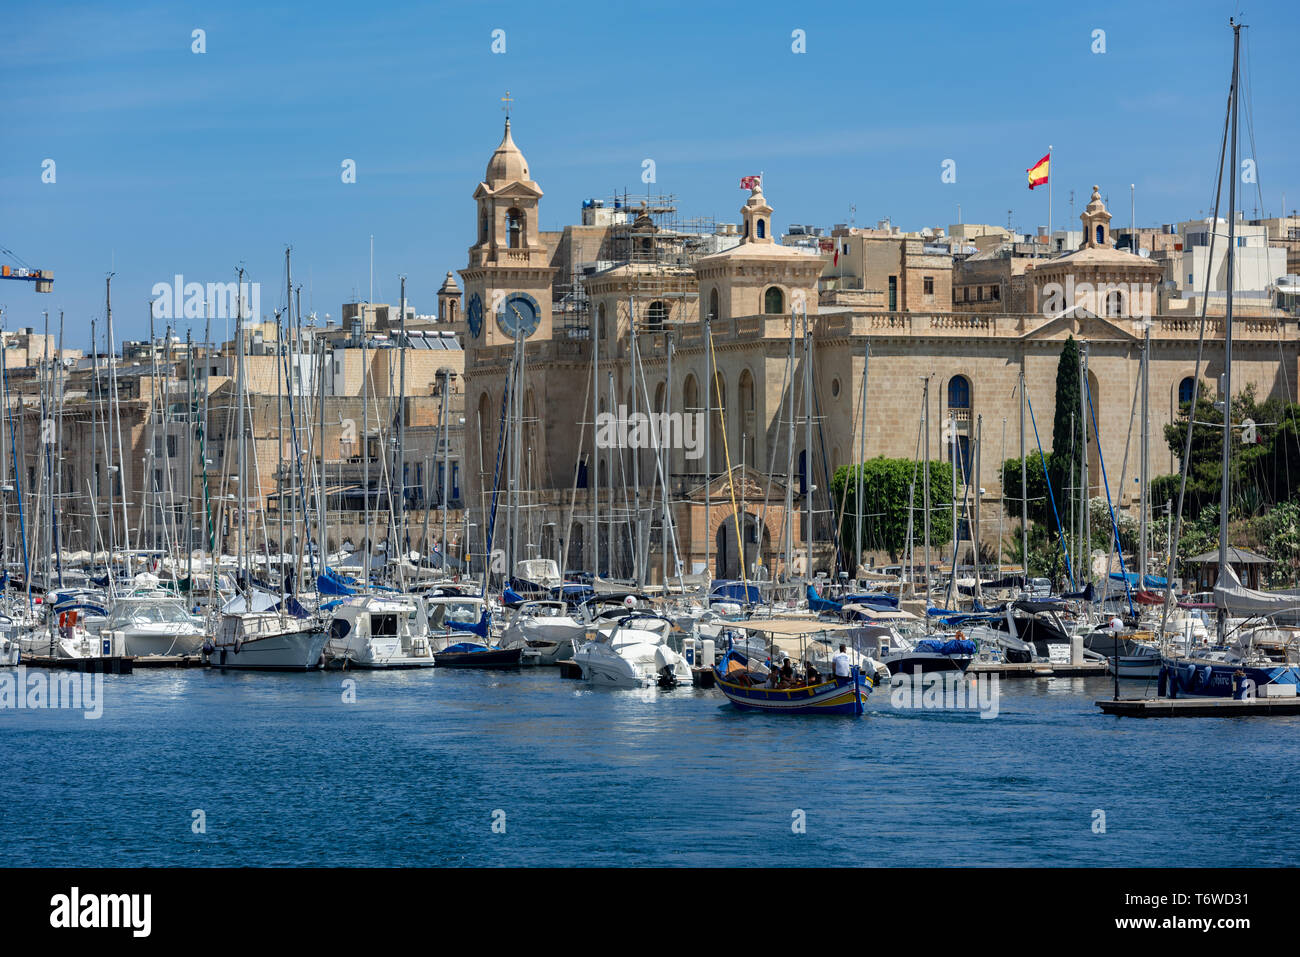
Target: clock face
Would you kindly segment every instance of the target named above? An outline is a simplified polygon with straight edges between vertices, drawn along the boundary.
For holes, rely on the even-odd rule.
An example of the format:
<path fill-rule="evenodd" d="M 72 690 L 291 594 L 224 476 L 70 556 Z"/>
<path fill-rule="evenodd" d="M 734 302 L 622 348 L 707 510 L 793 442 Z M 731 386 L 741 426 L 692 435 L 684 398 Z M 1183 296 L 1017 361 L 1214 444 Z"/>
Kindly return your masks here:
<path fill-rule="evenodd" d="M 497 321 L 500 328 L 513 339 L 518 335 L 523 338 L 528 338 L 537 329 L 540 319 L 540 310 L 536 299 L 527 293 L 517 292 L 506 297 L 497 310 Z"/>
<path fill-rule="evenodd" d="M 480 295 L 476 292 L 470 298 L 467 311 L 467 323 L 472 338 L 478 338 L 482 330 L 483 318 L 483 304 Z"/>

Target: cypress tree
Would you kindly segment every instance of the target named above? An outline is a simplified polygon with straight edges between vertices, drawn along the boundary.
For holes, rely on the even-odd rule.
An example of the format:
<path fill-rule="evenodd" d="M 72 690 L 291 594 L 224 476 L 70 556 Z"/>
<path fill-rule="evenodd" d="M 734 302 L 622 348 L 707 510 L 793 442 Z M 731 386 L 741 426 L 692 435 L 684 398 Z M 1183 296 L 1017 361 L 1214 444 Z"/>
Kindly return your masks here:
<path fill-rule="evenodd" d="M 1072 336 L 1067 339 L 1060 356 L 1057 373 L 1052 445 L 1049 463 L 1052 491 L 1059 509 L 1065 499 L 1066 491 L 1071 484 L 1071 477 L 1078 473 L 1080 465 L 1082 423 L 1080 419 L 1081 393 L 1079 348 Z M 1051 531 L 1054 536 L 1057 530 L 1053 527 Z M 1050 504 L 1046 507 L 1050 513 Z"/>

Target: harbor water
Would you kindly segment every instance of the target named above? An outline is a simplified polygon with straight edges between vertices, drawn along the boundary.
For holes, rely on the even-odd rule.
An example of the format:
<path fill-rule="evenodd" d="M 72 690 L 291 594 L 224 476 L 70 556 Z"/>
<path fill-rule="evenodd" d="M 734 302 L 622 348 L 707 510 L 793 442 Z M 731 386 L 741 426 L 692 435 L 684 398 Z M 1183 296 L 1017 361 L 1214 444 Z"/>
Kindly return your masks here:
<path fill-rule="evenodd" d="M 1291 865 L 1295 852 L 1276 837 L 1300 822 L 1293 796 L 1300 784 L 1300 718 L 1136 720 L 1104 717 L 1092 702 L 1112 694 L 1108 678 L 1002 680 L 997 717 L 982 720 L 977 712 L 902 710 L 880 688 L 863 718 L 795 718 L 736 712 L 716 690 L 610 691 L 559 678 L 551 668 L 512 673 L 446 671 L 256 674 L 195 669 L 145 671 L 103 678 L 103 714 L 95 721 L 74 710 L 0 710 L 6 800 L 0 828 L 10 866 L 184 866 L 955 865 L 1222 866 Z"/>

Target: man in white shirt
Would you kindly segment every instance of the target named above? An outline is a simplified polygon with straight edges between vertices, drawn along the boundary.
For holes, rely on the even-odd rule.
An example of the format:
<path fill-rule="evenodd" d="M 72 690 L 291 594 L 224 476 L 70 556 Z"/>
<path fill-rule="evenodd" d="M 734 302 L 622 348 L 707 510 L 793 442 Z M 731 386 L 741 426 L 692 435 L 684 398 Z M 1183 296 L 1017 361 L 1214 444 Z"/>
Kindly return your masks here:
<path fill-rule="evenodd" d="M 832 660 L 832 667 L 833 673 L 836 678 L 842 677 L 847 678 L 851 676 L 851 669 L 850 660 L 844 644 L 839 644 L 839 653 L 834 656 Z"/>

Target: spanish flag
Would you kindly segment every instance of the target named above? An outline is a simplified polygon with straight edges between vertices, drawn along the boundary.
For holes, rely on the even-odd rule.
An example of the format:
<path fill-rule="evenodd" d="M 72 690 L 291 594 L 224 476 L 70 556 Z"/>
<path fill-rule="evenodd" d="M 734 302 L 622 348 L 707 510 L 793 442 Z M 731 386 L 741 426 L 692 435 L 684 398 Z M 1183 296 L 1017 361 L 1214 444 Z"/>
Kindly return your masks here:
<path fill-rule="evenodd" d="M 1028 186 L 1031 191 L 1037 186 L 1048 182 L 1049 174 L 1050 153 L 1042 158 L 1035 164 L 1027 170 L 1028 176 Z"/>

